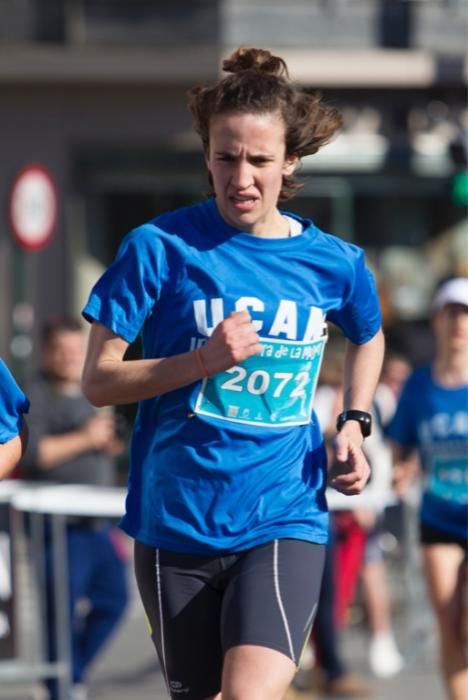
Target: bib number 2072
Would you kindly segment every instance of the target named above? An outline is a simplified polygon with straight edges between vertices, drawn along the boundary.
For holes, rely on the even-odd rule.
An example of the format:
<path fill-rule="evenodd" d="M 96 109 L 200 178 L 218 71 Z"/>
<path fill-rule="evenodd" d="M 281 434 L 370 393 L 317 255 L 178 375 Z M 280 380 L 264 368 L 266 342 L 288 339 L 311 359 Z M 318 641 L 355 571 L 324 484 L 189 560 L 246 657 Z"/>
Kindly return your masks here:
<path fill-rule="evenodd" d="M 244 366 L 236 366 L 226 371 L 226 373 L 235 375 L 221 384 L 221 388 L 226 390 L 239 392 L 246 391 L 253 395 L 261 395 L 266 393 L 271 388 L 273 398 L 279 398 L 286 395 L 289 398 L 297 398 L 305 396 L 305 387 L 310 382 L 310 378 L 307 372 L 301 371 L 295 374 L 292 372 L 274 372 L 273 374 L 261 369 L 255 370 L 249 374 Z"/>
<path fill-rule="evenodd" d="M 303 425 L 310 422 L 314 394 L 320 368 L 326 338 L 308 342 L 286 341 L 262 339 L 262 353 L 249 358 L 241 364 L 204 380 L 196 401 L 195 412 L 227 421 L 276 428 L 295 425 Z"/>

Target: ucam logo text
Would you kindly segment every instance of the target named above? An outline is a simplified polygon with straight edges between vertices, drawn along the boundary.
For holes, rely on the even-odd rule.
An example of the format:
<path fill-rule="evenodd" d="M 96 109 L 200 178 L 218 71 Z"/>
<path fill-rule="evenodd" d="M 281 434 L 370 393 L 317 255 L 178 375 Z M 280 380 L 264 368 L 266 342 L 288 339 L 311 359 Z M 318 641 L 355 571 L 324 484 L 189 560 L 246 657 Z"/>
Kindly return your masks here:
<path fill-rule="evenodd" d="M 468 412 L 461 410 L 452 414 L 440 412 L 431 417 L 430 419 L 422 421 L 419 427 L 419 436 L 422 443 L 429 443 L 434 439 L 441 439 L 454 438 L 458 437 L 465 440 L 468 435 Z"/>
<path fill-rule="evenodd" d="M 291 340 L 311 341 L 320 338 L 322 334 L 325 315 L 322 309 L 312 306 L 308 309 L 308 315 L 304 330 L 300 333 L 299 322 L 299 311 L 297 303 L 293 300 L 281 299 L 278 304 L 270 327 L 265 325 L 265 302 L 254 296 L 244 296 L 237 299 L 234 306 L 235 311 L 248 311 L 252 318 L 252 322 L 258 334 L 264 334 L 269 337 L 281 337 Z M 193 301 L 194 316 L 198 332 L 202 335 L 209 337 L 217 326 L 226 316 L 225 307 L 223 298 L 212 298 L 210 299 L 201 299 Z"/>

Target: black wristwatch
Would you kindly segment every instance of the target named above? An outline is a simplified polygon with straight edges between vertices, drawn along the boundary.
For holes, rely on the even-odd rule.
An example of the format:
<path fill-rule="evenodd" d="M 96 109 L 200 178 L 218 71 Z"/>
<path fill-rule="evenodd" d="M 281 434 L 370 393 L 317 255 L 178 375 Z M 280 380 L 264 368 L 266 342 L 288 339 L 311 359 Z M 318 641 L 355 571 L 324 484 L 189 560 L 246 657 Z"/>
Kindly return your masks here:
<path fill-rule="evenodd" d="M 358 410 L 347 410 L 338 415 L 336 424 L 336 428 L 338 432 L 341 430 L 345 422 L 349 420 L 354 420 L 359 422 L 361 431 L 364 439 L 371 434 L 372 424 L 372 418 L 370 413 Z"/>

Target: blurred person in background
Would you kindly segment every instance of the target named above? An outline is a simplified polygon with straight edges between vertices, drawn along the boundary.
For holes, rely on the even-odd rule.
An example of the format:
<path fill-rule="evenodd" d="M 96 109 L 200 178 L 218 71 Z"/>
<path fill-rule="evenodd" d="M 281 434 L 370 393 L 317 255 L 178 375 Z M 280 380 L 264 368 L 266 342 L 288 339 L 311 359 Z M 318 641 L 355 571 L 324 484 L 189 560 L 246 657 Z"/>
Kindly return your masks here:
<path fill-rule="evenodd" d="M 390 350 L 385 353 L 381 376 L 374 397 L 374 409 L 377 413 L 376 417 L 380 425 L 383 429 L 387 426 L 394 414 L 403 387 L 411 371 L 411 363 L 405 355 Z"/>
<path fill-rule="evenodd" d="M 342 628 L 347 624 L 350 607 L 356 597 L 359 581 L 362 589 L 362 601 L 370 635 L 369 648 L 369 664 L 372 671 L 378 677 L 389 677 L 399 672 L 403 665 L 403 659 L 398 650 L 393 631 L 390 590 L 388 586 L 383 552 L 380 543 L 385 508 L 391 499 L 392 462 L 390 449 L 385 443 L 377 409 L 374 401 L 370 409 L 373 419 L 373 432 L 365 441 L 363 449 L 371 466 L 371 478 L 364 491 L 370 507 L 361 506 L 353 510 L 334 510 L 331 515 L 332 527 L 331 546 L 334 563 L 334 616 L 335 634 L 338 640 Z M 329 459 L 333 459 L 332 445 L 336 420 L 342 409 L 343 400 L 341 363 L 338 356 L 328 355 L 325 361 L 316 398 L 316 411 L 330 450 Z M 393 366 L 393 359 L 388 356 L 384 360 L 380 383 L 391 377 L 392 391 L 397 389 L 397 375 L 404 379 L 403 366 Z M 343 686 L 349 696 L 362 685 L 360 679 L 346 674 L 327 684 L 331 690 Z M 316 643 L 320 648 L 320 636 L 326 639 L 329 635 L 320 635 L 316 629 Z M 338 666 L 334 662 L 331 675 L 336 676 Z M 386 398 L 386 411 L 388 416 L 390 401 Z M 325 659 L 334 657 L 327 653 Z"/>
<path fill-rule="evenodd" d="M 72 318 L 60 318 L 46 323 L 42 331 L 41 370 L 39 377 L 29 385 L 28 391 L 31 401 L 29 445 L 21 465 L 23 477 L 43 483 L 109 486 L 116 484 L 116 457 L 124 449 L 123 441 L 117 436 L 114 416 L 110 411 L 98 412 L 83 395 L 80 382 L 85 353 L 86 339 L 80 320 Z M 69 700 L 81 700 L 86 697 L 86 675 L 90 665 L 101 651 L 121 619 L 127 604 L 127 568 L 120 539 L 124 536 L 102 517 L 68 517 L 67 522 L 67 540 L 72 668 L 72 693 Z M 54 608 L 52 604 L 52 555 L 50 542 L 47 542 L 46 560 L 48 575 L 48 625 L 49 659 L 54 660 L 56 652 L 54 634 Z M 49 681 L 50 699 L 55 700 L 58 691 L 56 681 Z"/>
<path fill-rule="evenodd" d="M 365 444 L 365 450 L 372 469 L 372 478 L 365 492 L 381 505 L 374 510 L 367 525 L 366 539 L 360 573 L 362 596 L 368 628 L 371 636 L 369 646 L 369 664 L 372 671 L 376 676 L 384 678 L 393 676 L 402 669 L 404 662 L 398 649 L 393 631 L 391 597 L 387 576 L 385 559 L 381 544 L 381 539 L 384 532 L 385 511 L 392 494 L 392 454 L 384 436 L 384 429 L 394 414 L 399 396 L 411 370 L 411 365 L 404 355 L 389 351 L 385 355 L 381 375 L 374 398 L 371 411 L 374 419 L 374 430 Z"/>
<path fill-rule="evenodd" d="M 342 627 L 337 624 L 336 613 L 336 602 L 337 578 L 340 574 L 336 561 L 336 536 L 334 530 L 334 513 L 332 512 L 326 556 L 318 606 L 314 628 L 311 638 L 311 647 L 306 648 L 301 661 L 300 670 L 295 680 L 295 685 L 299 688 L 318 690 L 322 695 L 356 698 L 366 697 L 372 694 L 372 688 L 355 673 L 351 671 L 342 651 Z M 343 409 L 343 351 L 329 349 L 324 359 L 314 405 L 314 409 L 323 434 L 329 463 L 334 463 L 334 441 L 336 434 L 336 418 Z"/>
<path fill-rule="evenodd" d="M 369 426 L 367 411 L 379 376 L 384 348 L 377 292 L 361 249 L 320 231 L 312 222 L 278 208 L 278 200 L 290 198 L 299 187 L 294 175 L 302 156 L 316 152 L 338 129 L 342 121 L 337 111 L 290 81 L 284 60 L 262 49 L 238 49 L 222 65 L 228 76 L 190 91 L 190 102 L 196 130 L 201 136 L 213 197 L 193 206 L 161 215 L 126 236 L 114 262 L 94 286 L 83 314 L 92 324 L 83 378 L 86 394 L 97 406 L 140 401 L 133 435 L 127 511 L 121 525 L 135 540 L 135 562 L 138 585 L 171 698 L 198 700 L 217 697 L 279 700 L 284 697 L 314 622 L 329 526 L 325 495 L 327 476 L 323 439 L 311 412 L 319 364 L 307 360 L 313 342 L 317 361 L 323 349 L 325 318 L 336 324 L 346 337 L 345 407 L 356 412 L 343 414 L 336 446 L 338 469 L 330 482 L 345 494 L 360 492 L 370 473 L 360 445 Z M 141 333 L 145 359 L 123 361 L 128 345 Z"/>
<path fill-rule="evenodd" d="M 25 395 L 16 382 L 5 363 L 0 358 L 0 479 L 4 479 L 10 475 L 26 449 L 28 429 L 24 415 L 29 411 L 29 402 Z"/>
<path fill-rule="evenodd" d="M 416 369 L 407 381 L 400 398 L 396 412 L 386 432 L 393 443 L 395 470 L 395 488 L 403 494 L 414 474 L 412 455 L 417 450 L 423 472 L 423 490 L 420 511 L 420 536 L 425 574 L 439 632 L 441 668 L 450 700 L 466 700 L 468 692 L 467 634 L 468 628 L 466 596 L 467 573 L 468 475 L 468 276 L 445 280 L 436 291 L 433 301 L 432 328 L 435 335 L 436 350 L 432 365 Z"/>

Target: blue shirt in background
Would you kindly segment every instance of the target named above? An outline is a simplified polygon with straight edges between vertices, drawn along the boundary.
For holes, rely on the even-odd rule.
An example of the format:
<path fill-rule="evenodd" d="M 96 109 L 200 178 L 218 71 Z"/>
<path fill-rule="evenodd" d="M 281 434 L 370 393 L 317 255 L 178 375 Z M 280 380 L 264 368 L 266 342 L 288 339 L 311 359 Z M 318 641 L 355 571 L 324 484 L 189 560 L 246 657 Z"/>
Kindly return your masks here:
<path fill-rule="evenodd" d="M 22 425 L 22 416 L 29 410 L 29 402 L 25 395 L 19 387 L 2 359 L 0 359 L 0 443 L 4 443 L 12 439 L 21 433 Z"/>
<path fill-rule="evenodd" d="M 441 386 L 434 381 L 430 366 L 415 370 L 405 385 L 395 414 L 385 433 L 404 447 L 417 449 L 424 473 L 424 484 L 421 508 L 421 520 L 427 525 L 462 539 L 467 537 L 468 495 L 468 386 L 449 388 Z"/>

